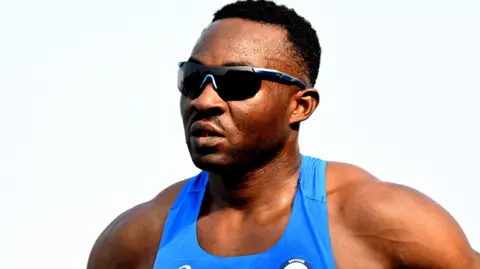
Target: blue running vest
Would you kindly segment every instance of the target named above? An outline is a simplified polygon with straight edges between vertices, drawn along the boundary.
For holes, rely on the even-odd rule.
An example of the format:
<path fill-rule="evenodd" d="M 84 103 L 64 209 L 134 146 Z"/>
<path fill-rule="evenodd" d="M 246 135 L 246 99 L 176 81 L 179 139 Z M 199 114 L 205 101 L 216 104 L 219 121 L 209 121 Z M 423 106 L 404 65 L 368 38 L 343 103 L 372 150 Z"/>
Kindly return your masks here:
<path fill-rule="evenodd" d="M 325 177 L 326 161 L 307 156 L 303 156 L 300 170 L 299 181 L 290 218 L 283 234 L 279 241 L 270 249 L 254 255 L 231 257 L 219 257 L 208 253 L 200 247 L 197 239 L 196 226 L 209 175 L 203 171 L 188 181 L 179 194 L 169 213 L 165 224 L 162 238 L 153 269 L 257 269 L 334 269 L 335 265 L 330 240 L 326 199 L 326 182 Z"/>

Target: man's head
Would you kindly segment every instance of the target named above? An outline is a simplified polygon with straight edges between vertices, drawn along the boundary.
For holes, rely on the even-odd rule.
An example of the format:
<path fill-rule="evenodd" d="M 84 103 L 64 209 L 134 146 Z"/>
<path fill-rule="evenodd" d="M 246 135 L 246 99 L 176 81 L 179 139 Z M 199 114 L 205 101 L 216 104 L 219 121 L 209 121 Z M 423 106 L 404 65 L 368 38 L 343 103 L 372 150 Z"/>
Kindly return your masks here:
<path fill-rule="evenodd" d="M 308 22 L 292 10 L 269 1 L 240 1 L 225 6 L 215 13 L 212 23 L 205 29 L 194 47 L 188 62 L 181 64 L 179 74 L 179 87 L 182 92 L 181 109 L 187 143 L 193 162 L 201 169 L 211 171 L 240 168 L 249 169 L 261 164 L 282 152 L 286 154 L 294 154 L 297 147 L 298 130 L 299 124 L 310 116 L 318 105 L 318 93 L 313 89 L 318 73 L 321 51 L 316 33 Z"/>

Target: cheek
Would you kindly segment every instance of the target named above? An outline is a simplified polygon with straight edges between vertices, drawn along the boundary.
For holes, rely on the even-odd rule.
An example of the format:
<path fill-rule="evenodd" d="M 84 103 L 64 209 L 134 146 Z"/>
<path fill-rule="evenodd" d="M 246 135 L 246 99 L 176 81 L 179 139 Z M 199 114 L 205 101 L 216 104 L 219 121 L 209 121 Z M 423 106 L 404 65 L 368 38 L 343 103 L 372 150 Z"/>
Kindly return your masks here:
<path fill-rule="evenodd" d="M 232 118 L 239 135 L 238 139 L 251 141 L 253 142 L 259 139 L 273 139 L 279 136 L 285 131 L 286 121 L 286 108 L 282 107 L 282 102 L 277 102 L 281 100 L 273 101 L 273 98 L 253 98 L 248 100 L 232 104 L 230 108 L 231 110 Z"/>
<path fill-rule="evenodd" d="M 190 105 L 191 99 L 187 98 L 182 95 L 180 98 L 180 110 L 183 122 L 184 120 L 184 123 L 186 119 L 188 119 L 189 114 L 190 116 L 191 110 Z"/>

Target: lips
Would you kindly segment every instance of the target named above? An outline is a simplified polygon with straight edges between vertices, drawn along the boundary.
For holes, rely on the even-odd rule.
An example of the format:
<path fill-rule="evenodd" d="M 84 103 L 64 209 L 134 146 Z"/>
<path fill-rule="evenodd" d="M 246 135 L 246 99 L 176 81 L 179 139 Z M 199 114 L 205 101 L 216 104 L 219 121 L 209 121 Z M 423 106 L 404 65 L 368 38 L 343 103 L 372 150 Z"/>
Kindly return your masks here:
<path fill-rule="evenodd" d="M 217 126 L 210 122 L 201 121 L 197 121 L 192 124 L 190 130 L 190 134 L 195 137 L 224 137 L 224 134 Z"/>

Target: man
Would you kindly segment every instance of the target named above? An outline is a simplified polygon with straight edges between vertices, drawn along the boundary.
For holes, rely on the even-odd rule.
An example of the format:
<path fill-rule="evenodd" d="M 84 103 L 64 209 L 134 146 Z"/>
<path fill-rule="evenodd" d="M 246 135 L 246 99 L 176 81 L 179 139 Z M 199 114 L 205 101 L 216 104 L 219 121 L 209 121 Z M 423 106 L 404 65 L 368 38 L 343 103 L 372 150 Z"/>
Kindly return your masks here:
<path fill-rule="evenodd" d="M 298 144 L 299 127 L 315 110 L 319 102 L 319 94 L 314 88 L 320 61 L 320 48 L 316 33 L 308 22 L 292 10 L 268 1 L 240 1 L 226 6 L 219 10 L 194 47 L 189 60 L 179 64 L 178 87 L 182 94 L 180 103 L 187 144 L 194 164 L 203 170 L 199 175 L 172 185 L 151 200 L 127 211 L 114 220 L 99 237 L 92 250 L 88 264 L 88 269 L 134 269 L 281 268 L 349 269 L 358 268 L 401 268 L 480 269 L 480 257 L 471 247 L 460 227 L 446 211 L 427 197 L 410 188 L 377 180 L 369 173 L 354 165 L 325 161 L 300 154 Z"/>

